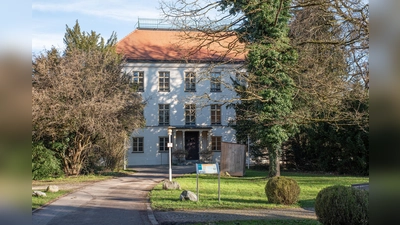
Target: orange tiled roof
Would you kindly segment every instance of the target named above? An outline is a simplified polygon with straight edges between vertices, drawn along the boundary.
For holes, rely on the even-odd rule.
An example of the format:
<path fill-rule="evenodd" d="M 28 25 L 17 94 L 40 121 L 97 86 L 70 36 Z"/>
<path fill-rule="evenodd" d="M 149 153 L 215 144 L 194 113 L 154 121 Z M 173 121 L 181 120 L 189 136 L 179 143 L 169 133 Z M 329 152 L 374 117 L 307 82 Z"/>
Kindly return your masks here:
<path fill-rule="evenodd" d="M 189 32 L 186 32 L 174 30 L 153 30 L 137 29 L 122 39 L 117 44 L 117 52 L 124 54 L 125 58 L 129 60 L 148 61 L 180 61 L 184 60 L 193 61 L 244 61 L 245 55 L 243 52 L 244 46 L 235 41 L 235 37 L 226 37 L 217 42 L 205 41 L 200 38 L 201 33 L 193 31 Z M 230 51 L 227 50 L 232 43 L 236 43 L 236 46 Z M 188 33 L 191 38 L 192 39 L 184 38 Z M 196 37 L 199 37 L 197 41 Z M 203 46 L 200 48 L 197 46 Z"/>

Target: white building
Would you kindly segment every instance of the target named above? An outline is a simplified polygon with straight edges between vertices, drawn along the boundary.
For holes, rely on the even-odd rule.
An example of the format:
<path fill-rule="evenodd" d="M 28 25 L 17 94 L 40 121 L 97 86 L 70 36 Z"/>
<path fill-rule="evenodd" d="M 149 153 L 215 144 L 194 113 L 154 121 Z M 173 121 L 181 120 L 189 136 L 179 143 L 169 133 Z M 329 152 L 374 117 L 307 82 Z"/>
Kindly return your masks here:
<path fill-rule="evenodd" d="M 141 165 L 153 165 L 168 164 L 169 157 L 167 144 L 169 141 L 168 128 L 172 129 L 171 143 L 173 143 L 172 152 L 184 149 L 187 153 L 184 159 L 214 162 L 219 161 L 221 146 L 221 142 L 236 142 L 235 130 L 227 125 L 235 119 L 235 110 L 225 106 L 237 94 L 229 87 L 231 83 L 230 77 L 235 77 L 240 66 L 244 59 L 244 54 L 226 54 L 225 46 L 229 43 L 228 39 L 219 43 L 214 43 L 201 48 L 194 53 L 190 53 L 197 44 L 193 42 L 182 39 L 183 32 L 175 30 L 149 29 L 138 28 L 118 42 L 116 51 L 124 53 L 127 60 L 124 70 L 136 84 L 146 104 L 144 111 L 146 122 L 145 127 L 132 133 L 132 143 L 127 156 L 128 166 Z M 232 63 L 219 63 L 228 59 Z M 173 162 L 179 160 L 174 156 Z"/>

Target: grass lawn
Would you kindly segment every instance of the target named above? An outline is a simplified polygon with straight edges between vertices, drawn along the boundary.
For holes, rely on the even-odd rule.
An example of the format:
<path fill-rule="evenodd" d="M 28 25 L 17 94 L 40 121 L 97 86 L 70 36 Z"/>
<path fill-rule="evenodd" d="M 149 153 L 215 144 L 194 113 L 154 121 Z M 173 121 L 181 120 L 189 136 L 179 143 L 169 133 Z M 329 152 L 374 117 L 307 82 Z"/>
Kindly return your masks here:
<path fill-rule="evenodd" d="M 46 187 L 50 185 L 56 185 L 60 186 L 60 191 L 55 193 L 45 192 L 47 196 L 45 197 L 40 197 L 32 196 L 32 210 L 36 209 L 60 197 L 73 191 L 74 190 L 63 190 L 61 186 L 66 185 L 87 184 L 108 179 L 115 177 L 125 176 L 133 174 L 135 172 L 132 170 L 124 170 L 126 171 L 112 172 L 103 172 L 99 174 L 85 175 L 74 176 L 55 178 L 51 178 L 40 180 L 32 180 L 32 186 L 44 186 Z M 39 191 L 45 191 L 44 189 Z"/>
<path fill-rule="evenodd" d="M 301 188 L 301 191 L 298 204 L 287 206 L 268 203 L 264 189 L 268 180 L 266 177 L 267 171 L 250 170 L 246 170 L 246 176 L 242 177 L 221 177 L 221 196 L 221 203 L 218 202 L 218 179 L 217 175 L 199 175 L 199 202 L 183 201 L 179 200 L 180 193 L 184 190 L 189 190 L 196 193 L 196 174 L 186 175 L 182 177 L 174 179 L 180 184 L 182 190 L 162 190 L 162 183 L 158 184 L 150 193 L 150 198 L 153 209 L 160 210 L 206 209 L 219 208 L 240 209 L 285 208 L 289 207 L 292 208 L 300 207 L 307 208 L 314 207 L 315 199 L 319 191 L 325 187 L 335 185 L 350 185 L 356 183 L 362 183 L 369 182 L 369 177 L 341 176 L 304 173 L 296 173 L 282 172 L 280 176 L 285 176 L 296 180 Z"/>
<path fill-rule="evenodd" d="M 32 210 L 34 210 L 58 198 L 71 192 L 71 190 L 61 190 L 59 191 L 54 193 L 48 192 L 44 192 L 46 193 L 46 197 L 42 197 L 32 196 Z M 43 191 L 42 189 L 41 191 Z"/>
<path fill-rule="evenodd" d="M 302 219 L 296 220 L 288 219 L 285 219 L 281 220 L 258 220 L 238 221 L 221 221 L 217 223 L 211 222 L 213 223 L 196 223 L 192 225 L 209 225 L 213 224 L 224 225 L 322 225 L 321 223 L 315 220 L 309 219 Z"/>

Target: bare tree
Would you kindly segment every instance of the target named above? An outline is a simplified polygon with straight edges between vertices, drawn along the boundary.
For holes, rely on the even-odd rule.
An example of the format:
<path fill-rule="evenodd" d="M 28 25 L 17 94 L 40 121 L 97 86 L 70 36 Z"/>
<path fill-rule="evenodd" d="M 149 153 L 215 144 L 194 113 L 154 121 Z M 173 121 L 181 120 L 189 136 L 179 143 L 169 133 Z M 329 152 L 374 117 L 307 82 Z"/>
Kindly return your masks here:
<path fill-rule="evenodd" d="M 346 1 L 334 0 L 296 0 L 292 8 L 293 15 L 290 34 L 291 42 L 299 54 L 298 62 L 293 69 L 292 73 L 298 88 L 297 98 L 299 103 L 296 114 L 302 123 L 327 122 L 340 126 L 345 125 L 357 125 L 364 129 L 368 126 L 368 111 L 361 106 L 367 104 L 369 93 L 369 67 L 368 63 L 369 51 L 369 13 L 368 4 L 361 0 Z"/>
<path fill-rule="evenodd" d="M 366 0 L 293 0 L 290 6 L 292 17 L 290 24 L 290 34 L 291 44 L 297 51 L 299 55 L 298 61 L 293 67 L 288 69 L 296 84 L 297 92 L 295 96 L 297 103 L 293 113 L 286 119 L 296 121 L 300 124 L 304 124 L 325 121 L 339 126 L 356 125 L 363 127 L 368 127 L 368 112 L 362 109 L 361 105 L 368 102 L 369 90 L 369 6 Z M 181 38 L 183 42 L 197 42 L 197 47 L 188 52 L 188 56 L 213 43 L 220 43 L 227 41 L 231 44 L 224 45 L 225 53 L 219 63 L 227 63 L 232 62 L 227 54 L 247 54 L 259 31 L 254 20 L 262 10 L 258 6 L 268 1 L 247 1 L 247 6 L 240 8 L 235 6 L 236 1 L 224 0 L 209 0 L 205 1 L 193 0 L 179 0 L 175 1 L 162 1 L 160 7 L 167 20 L 184 33 Z M 254 75 L 247 73 L 240 73 L 241 82 L 247 84 L 246 93 L 246 98 L 231 99 L 230 102 L 258 101 L 262 99 L 257 93 L 267 87 L 256 85 Z M 277 23 L 282 7 L 275 15 L 271 15 Z M 244 61 L 243 67 L 238 69 L 238 73 L 248 65 Z M 235 89 L 232 85 L 224 83 L 228 88 Z M 277 1 L 281 6 L 284 1 Z M 286 123 L 282 120 L 276 123 Z M 253 118 L 258 118 L 256 113 Z M 239 92 L 244 90 L 236 89 Z"/>
<path fill-rule="evenodd" d="M 332 124 L 337 127 L 352 126 L 356 125 L 368 133 L 369 68 L 368 64 L 369 44 L 369 6 L 365 0 L 278 0 L 245 1 L 223 0 L 218 1 L 178 0 L 171 3 L 162 2 L 161 7 L 167 19 L 186 34 L 181 37 L 184 41 L 199 43 L 189 54 L 191 54 L 215 43 L 229 40 L 230 44 L 224 45 L 226 53 L 246 54 L 247 58 L 243 65 L 247 72 L 243 73 L 239 66 L 234 85 L 229 86 L 238 93 L 238 98 L 229 100 L 233 103 L 240 102 L 241 106 L 236 105 L 237 139 L 246 138 L 248 133 L 254 133 L 252 143 L 261 143 L 260 147 L 268 147 L 271 166 L 278 165 L 279 151 L 284 140 L 296 131 L 295 126 L 323 122 Z M 290 49 L 281 51 L 286 44 L 287 23 L 283 22 L 289 9 L 292 17 L 289 23 Z M 283 139 L 272 148 L 267 142 L 275 138 L 267 138 L 271 132 Z M 284 92 L 294 90 L 293 97 L 280 101 L 276 101 Z M 297 61 L 291 65 L 286 63 L 292 59 L 293 54 L 286 54 L 293 49 L 298 53 Z M 275 92 L 277 98 L 264 97 L 266 92 Z M 229 57 L 221 57 L 220 63 L 230 63 Z M 271 109 L 269 113 L 260 113 L 260 108 Z M 290 75 L 283 79 L 277 72 Z M 284 108 L 291 109 L 282 114 L 278 112 Z M 260 57 L 251 57 L 258 53 Z M 281 102 L 282 107 L 278 106 L 277 102 Z M 271 76 L 265 77 L 268 72 Z M 275 169 L 279 172 L 279 166 Z M 273 129 L 278 127 L 283 129 Z"/>
<path fill-rule="evenodd" d="M 65 175 L 75 175 L 80 173 L 82 166 L 92 150 L 96 147 L 108 152 L 118 150 L 118 158 L 124 151 L 123 144 L 127 136 L 135 129 L 143 125 L 143 120 L 141 99 L 126 79 L 121 73 L 121 61 L 113 51 L 102 51 L 98 49 L 86 50 L 72 49 L 64 56 L 54 48 L 34 58 L 32 82 L 32 107 L 33 139 L 38 140 L 45 140 L 58 154 L 62 159 Z"/>

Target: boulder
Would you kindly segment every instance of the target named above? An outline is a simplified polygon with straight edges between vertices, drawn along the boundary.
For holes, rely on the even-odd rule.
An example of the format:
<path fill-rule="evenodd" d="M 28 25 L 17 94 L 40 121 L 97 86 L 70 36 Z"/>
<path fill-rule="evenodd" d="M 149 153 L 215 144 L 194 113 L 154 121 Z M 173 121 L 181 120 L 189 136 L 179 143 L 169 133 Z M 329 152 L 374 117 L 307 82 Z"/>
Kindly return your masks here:
<path fill-rule="evenodd" d="M 45 193 L 41 191 L 33 191 L 32 196 L 42 197 L 46 197 L 47 196 L 46 193 Z"/>
<path fill-rule="evenodd" d="M 59 187 L 55 185 L 49 185 L 46 190 L 46 192 L 58 192 L 59 191 Z"/>
<path fill-rule="evenodd" d="M 190 191 L 185 190 L 181 193 L 180 198 L 181 201 L 185 200 L 196 201 L 197 201 L 197 197 L 195 193 L 194 195 L 194 193 Z"/>
<path fill-rule="evenodd" d="M 167 180 L 169 181 L 164 181 L 163 185 L 163 189 L 166 190 L 171 190 L 169 189 L 177 190 L 181 190 L 181 188 L 179 184 L 180 183 L 178 183 L 175 181 L 171 181 Z"/>

